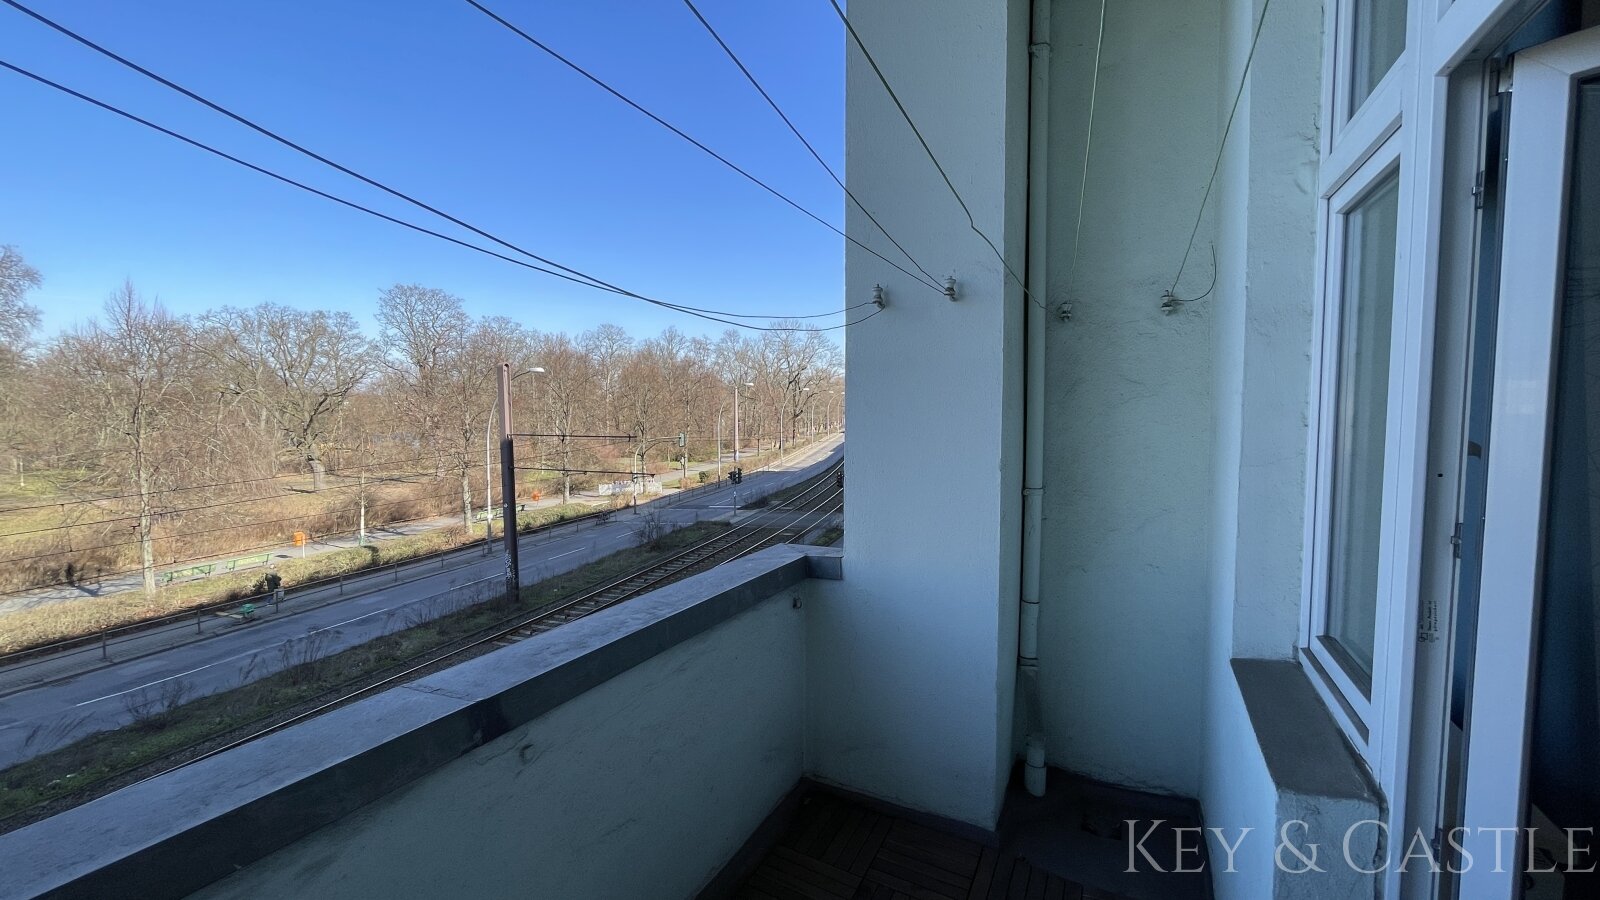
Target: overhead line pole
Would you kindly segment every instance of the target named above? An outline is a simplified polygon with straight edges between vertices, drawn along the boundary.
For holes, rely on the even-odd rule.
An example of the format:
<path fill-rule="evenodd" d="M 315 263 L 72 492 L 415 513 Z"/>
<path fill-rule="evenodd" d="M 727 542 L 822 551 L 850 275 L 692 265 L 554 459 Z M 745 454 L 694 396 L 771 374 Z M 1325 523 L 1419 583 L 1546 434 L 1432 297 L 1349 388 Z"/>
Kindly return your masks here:
<path fill-rule="evenodd" d="M 514 598 L 520 592 L 520 576 L 517 539 L 515 465 L 510 404 L 511 364 L 505 361 L 500 367 L 498 382 L 499 395 L 503 533 L 507 560 L 507 587 Z"/>

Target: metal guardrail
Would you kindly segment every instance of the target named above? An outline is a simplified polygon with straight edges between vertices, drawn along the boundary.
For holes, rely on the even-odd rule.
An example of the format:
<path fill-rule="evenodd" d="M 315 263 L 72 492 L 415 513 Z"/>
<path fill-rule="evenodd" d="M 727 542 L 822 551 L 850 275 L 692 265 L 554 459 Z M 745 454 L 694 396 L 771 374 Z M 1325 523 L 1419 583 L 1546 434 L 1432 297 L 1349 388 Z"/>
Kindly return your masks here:
<path fill-rule="evenodd" d="M 0 654 L 0 668 L 11 671 L 77 653 L 98 649 L 104 657 L 109 657 L 109 648 L 133 636 L 176 625 L 187 627 L 192 623 L 198 631 L 207 615 L 237 609 L 246 604 L 262 605 L 270 602 L 276 607 L 293 595 L 298 598 L 330 588 L 337 588 L 342 595 L 348 581 L 375 579 L 387 572 L 392 572 L 397 581 L 401 569 L 439 563 L 441 570 L 448 558 L 463 556 L 474 551 L 481 552 L 482 542 L 475 540 L 464 545 L 298 584 L 284 590 L 283 595 L 271 591 L 197 606 L 176 612 L 34 647 Z M 532 535 L 555 529 L 610 517 L 616 511 L 604 508 L 587 514 L 566 518 L 531 529 L 520 534 Z"/>

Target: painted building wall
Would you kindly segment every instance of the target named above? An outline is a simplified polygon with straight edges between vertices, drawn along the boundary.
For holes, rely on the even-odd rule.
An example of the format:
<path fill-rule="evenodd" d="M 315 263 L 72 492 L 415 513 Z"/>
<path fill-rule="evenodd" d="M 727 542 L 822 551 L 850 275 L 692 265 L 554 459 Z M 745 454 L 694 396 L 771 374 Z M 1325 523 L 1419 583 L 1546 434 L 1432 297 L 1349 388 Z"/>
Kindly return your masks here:
<path fill-rule="evenodd" d="M 1092 0 L 1058 0 L 1054 17 L 1049 192 L 1050 302 L 1071 304 L 1071 319 L 1050 321 L 1047 372 L 1047 478 L 1041 652 L 1043 694 L 1051 764 L 1116 783 L 1194 796 L 1198 789 L 1208 600 L 1214 434 L 1212 324 L 1221 298 L 1214 295 L 1165 314 L 1161 295 L 1171 286 L 1201 205 L 1221 129 L 1217 116 L 1220 1 L 1128 0 L 1107 5 L 1097 89 L 1093 69 L 1101 4 Z M 1203 217 L 1178 293 L 1191 298 L 1203 293 L 1212 278 L 1215 208 Z"/>
<path fill-rule="evenodd" d="M 810 614 L 808 767 L 816 777 L 918 809 L 990 827 L 996 821 L 1012 758 L 1011 724 L 1015 671 L 1020 495 L 1020 287 L 979 237 L 859 52 L 847 46 L 846 177 L 854 192 L 913 255 L 940 278 L 953 273 L 960 285 L 960 301 L 953 302 L 853 247 L 846 255 L 846 299 L 858 303 L 880 282 L 888 298 L 887 311 L 847 332 L 850 503 L 845 512 L 848 554 L 844 580 L 821 587 Z M 1028 5 L 1020 0 L 877 0 L 850 4 L 852 21 L 971 210 L 976 224 L 1022 272 Z M 849 210 L 848 230 L 894 253 L 859 210 Z"/>
<path fill-rule="evenodd" d="M 792 607 L 789 590 L 629 670 L 437 771 L 201 891 L 197 897 L 315 897 L 319 898 L 484 897 L 621 898 L 695 896 L 796 783 L 802 772 L 802 730 L 804 723 L 804 613 Z"/>
<path fill-rule="evenodd" d="M 1227 662 L 1234 657 L 1288 658 L 1297 638 L 1315 216 L 1316 128 L 1322 15 L 1318 4 L 1280 4 L 1271 10 L 1204 215 L 1199 214 L 1263 0 L 1135 0 L 1108 4 L 1097 86 L 1094 59 L 1101 4 L 1092 0 L 1058 0 L 1054 6 L 1048 241 L 1047 477 L 1041 662 L 1051 764 L 1120 784 L 1199 797 L 1215 821 L 1271 830 L 1276 799 Z M 1019 412 L 1021 302 L 960 214 L 871 73 L 850 53 L 847 162 L 852 187 L 914 253 L 958 274 L 964 298 L 952 305 L 857 250 L 847 256 L 847 296 L 854 302 L 880 282 L 889 290 L 889 312 L 849 334 L 852 501 L 846 581 L 822 587 L 811 627 L 809 766 L 818 776 L 910 806 L 982 823 L 997 799 L 1013 746 L 1006 739 L 1014 628 Z M 985 229 L 1010 253 L 1021 248 L 1025 136 L 1026 4 L 902 3 L 857 3 L 851 14 Z M 1195 238 L 1171 314 L 1161 308 L 1193 230 Z M 1232 896 L 1254 895 L 1247 875 Z"/>
<path fill-rule="evenodd" d="M 1211 544 L 1211 611 L 1206 650 L 1203 763 L 1199 796 L 1209 824 L 1271 835 L 1277 826 L 1278 800 L 1228 661 L 1234 657 L 1290 658 L 1298 634 L 1314 267 L 1319 66 L 1322 25 L 1321 3 L 1270 5 L 1220 167 L 1217 196 L 1219 273 L 1213 329 L 1214 389 L 1216 417 Z M 1227 121 L 1264 0 L 1231 0 L 1225 4 L 1219 78 L 1225 84 L 1215 115 Z M 1213 881 L 1219 899 L 1272 897 L 1275 870 L 1270 839 L 1241 842 L 1233 872 L 1218 872 Z M 1213 860 L 1225 859 L 1212 834 Z"/>

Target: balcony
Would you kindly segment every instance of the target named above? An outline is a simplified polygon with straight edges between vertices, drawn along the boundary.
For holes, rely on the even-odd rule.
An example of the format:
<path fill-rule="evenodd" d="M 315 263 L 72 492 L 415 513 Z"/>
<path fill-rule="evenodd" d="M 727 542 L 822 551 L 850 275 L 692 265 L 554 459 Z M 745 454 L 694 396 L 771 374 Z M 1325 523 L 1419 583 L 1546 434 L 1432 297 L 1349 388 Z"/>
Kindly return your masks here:
<path fill-rule="evenodd" d="M 851 696 L 822 696 L 808 664 L 819 636 L 811 612 L 844 599 L 826 590 L 843 575 L 840 551 L 787 545 L 775 547 L 211 758 L 138 784 L 0 838 L 0 894 L 7 897 L 532 896 L 571 898 L 1009 896 L 1045 897 L 1208 896 L 1203 876 L 1147 883 L 1122 872 L 1128 852 L 1122 818 L 1199 822 L 1192 803 L 1144 796 L 1057 777 L 1043 800 L 1012 793 L 996 829 L 941 818 L 821 782 L 808 761 L 809 736 Z"/>

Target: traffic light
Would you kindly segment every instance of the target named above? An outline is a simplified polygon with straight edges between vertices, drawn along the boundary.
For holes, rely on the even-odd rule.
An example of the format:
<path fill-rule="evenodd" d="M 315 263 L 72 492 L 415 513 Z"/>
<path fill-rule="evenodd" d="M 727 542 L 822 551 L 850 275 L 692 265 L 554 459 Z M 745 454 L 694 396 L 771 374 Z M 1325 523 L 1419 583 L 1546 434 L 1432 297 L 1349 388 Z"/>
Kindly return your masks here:
<path fill-rule="evenodd" d="M 686 447 L 687 437 L 686 432 L 680 432 L 677 439 L 677 445 L 681 448 Z"/>
<path fill-rule="evenodd" d="M 738 468 L 730 470 L 728 477 L 731 483 L 737 485 L 742 483 L 743 477 L 742 469 Z"/>

